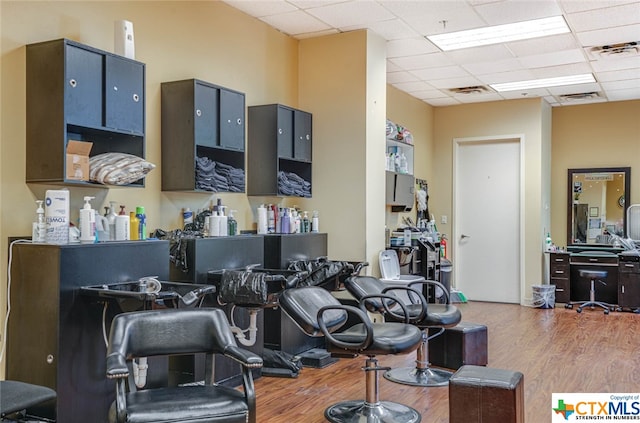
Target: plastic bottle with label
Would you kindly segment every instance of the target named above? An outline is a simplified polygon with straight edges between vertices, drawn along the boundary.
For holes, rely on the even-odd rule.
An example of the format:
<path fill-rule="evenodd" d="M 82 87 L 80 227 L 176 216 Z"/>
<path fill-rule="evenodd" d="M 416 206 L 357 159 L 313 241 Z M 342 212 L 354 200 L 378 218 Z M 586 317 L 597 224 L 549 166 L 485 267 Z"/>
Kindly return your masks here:
<path fill-rule="evenodd" d="M 80 232 L 80 243 L 91 243 L 95 242 L 96 233 L 95 230 L 95 217 L 96 211 L 92 209 L 90 201 L 96 197 L 86 196 L 84 198 L 85 203 L 79 214 Z"/>
<path fill-rule="evenodd" d="M 319 215 L 318 211 L 313 210 L 312 219 L 311 232 L 319 232 Z"/>
<path fill-rule="evenodd" d="M 136 218 L 138 222 L 138 239 L 140 240 L 144 240 L 147 238 L 146 233 L 146 219 L 145 210 L 143 206 L 137 206 L 136 209 Z"/>
<path fill-rule="evenodd" d="M 136 213 L 132 211 L 131 213 L 130 211 L 130 239 L 133 240 L 138 240 L 139 238 L 139 222 L 136 216 Z"/>

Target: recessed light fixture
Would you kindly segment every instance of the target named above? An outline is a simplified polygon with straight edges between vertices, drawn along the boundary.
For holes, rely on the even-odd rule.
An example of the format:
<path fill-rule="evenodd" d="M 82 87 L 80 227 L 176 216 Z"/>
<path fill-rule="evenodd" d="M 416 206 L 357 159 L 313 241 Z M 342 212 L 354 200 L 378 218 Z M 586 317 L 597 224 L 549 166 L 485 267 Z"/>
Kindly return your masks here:
<path fill-rule="evenodd" d="M 547 78 L 531 80 L 511 82 L 506 83 L 490 84 L 490 87 L 499 92 L 522 90 L 537 88 L 541 88 L 568 85 L 587 83 L 592 83 L 596 81 L 591 73 L 585 74 L 566 76 L 561 77 Z"/>
<path fill-rule="evenodd" d="M 559 34 L 571 32 L 562 16 L 552 17 L 501 25 L 493 26 L 442 34 L 426 36 L 426 38 L 442 50 L 447 51 L 520 40 Z"/>

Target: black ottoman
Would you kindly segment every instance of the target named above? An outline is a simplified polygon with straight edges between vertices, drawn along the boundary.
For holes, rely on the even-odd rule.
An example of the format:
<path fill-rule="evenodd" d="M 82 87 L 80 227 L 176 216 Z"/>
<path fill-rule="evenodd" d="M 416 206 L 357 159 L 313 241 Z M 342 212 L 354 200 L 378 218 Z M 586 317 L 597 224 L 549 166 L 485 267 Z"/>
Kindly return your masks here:
<path fill-rule="evenodd" d="M 465 322 L 460 322 L 457 326 L 445 329 L 444 333 L 430 340 L 428 344 L 429 348 L 429 361 L 433 365 L 450 369 L 457 369 L 464 365 L 488 365 L 488 344 L 487 327 L 481 324 Z"/>
<path fill-rule="evenodd" d="M 449 382 L 449 423 L 524 423 L 524 397 L 523 376 L 521 372 L 470 365 L 464 365 L 451 378 Z"/>

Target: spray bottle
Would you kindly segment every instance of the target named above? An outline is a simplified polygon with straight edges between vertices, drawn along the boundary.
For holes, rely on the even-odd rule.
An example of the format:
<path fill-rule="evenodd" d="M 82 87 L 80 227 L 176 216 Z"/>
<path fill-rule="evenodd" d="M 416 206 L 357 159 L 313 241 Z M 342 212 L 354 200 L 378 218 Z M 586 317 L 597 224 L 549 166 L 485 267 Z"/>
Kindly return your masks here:
<path fill-rule="evenodd" d="M 282 216 L 281 223 L 281 233 L 287 234 L 290 233 L 290 220 L 289 209 L 285 208 Z"/>
<path fill-rule="evenodd" d="M 91 243 L 95 242 L 96 233 L 95 230 L 95 212 L 91 206 L 90 201 L 96 197 L 86 196 L 84 198 L 85 203 L 79 214 L 80 228 L 80 243 Z"/>
<path fill-rule="evenodd" d="M 109 240 L 115 240 L 116 226 L 116 219 L 118 215 L 116 212 L 116 201 L 110 201 L 109 213 L 106 215 L 107 219 L 109 234 Z"/>
<path fill-rule="evenodd" d="M 136 218 L 138 221 L 138 239 L 140 240 L 144 240 L 147 238 L 146 233 L 146 219 L 145 210 L 143 206 L 137 206 L 136 209 Z"/>

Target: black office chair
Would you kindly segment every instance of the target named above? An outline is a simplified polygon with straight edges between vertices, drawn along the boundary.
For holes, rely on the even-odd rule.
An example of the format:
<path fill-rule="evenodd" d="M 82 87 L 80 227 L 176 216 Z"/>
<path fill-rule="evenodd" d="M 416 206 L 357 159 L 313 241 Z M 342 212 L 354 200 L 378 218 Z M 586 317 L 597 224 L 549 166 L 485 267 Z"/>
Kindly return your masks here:
<path fill-rule="evenodd" d="M 411 317 L 409 322 L 422 330 L 422 342 L 417 351 L 416 366 L 392 369 L 384 373 L 385 378 L 394 382 L 410 385 L 426 387 L 447 385 L 449 380 L 453 373 L 447 370 L 431 368 L 428 357 L 428 341 L 433 338 L 442 334 L 446 328 L 455 327 L 461 320 L 461 314 L 457 307 L 450 304 L 449 293 L 443 285 L 435 281 L 417 281 L 404 285 L 392 286 L 374 277 L 368 276 L 355 276 L 345 280 L 345 287 L 359 302 L 371 295 L 384 294 L 394 297 L 395 301 L 384 300 L 373 298 L 365 301 L 369 311 L 382 314 L 386 321 L 405 321 L 405 316 L 399 307 L 402 303 L 401 297 L 397 295 L 398 291 L 406 291 L 407 295 L 402 298 L 408 298 L 411 302 L 406 307 Z M 420 291 L 413 287 L 431 285 L 441 288 L 445 294 L 446 304 L 429 304 Z M 429 335 L 429 328 L 437 328 L 436 332 Z"/>
<path fill-rule="evenodd" d="M 285 290 L 280 297 L 280 307 L 309 336 L 326 336 L 327 350 L 333 354 L 352 356 L 356 354 L 364 354 L 368 357 L 365 365 L 366 395 L 364 400 L 342 401 L 325 409 L 325 418 L 331 422 L 340 423 L 355 422 L 378 423 L 416 423 L 421 421 L 421 415 L 417 410 L 405 405 L 388 401 L 380 401 L 378 393 L 378 372 L 387 368 L 378 366 L 377 355 L 402 354 L 415 350 L 421 344 L 421 331 L 414 326 L 402 323 L 372 323 L 364 311 L 356 307 L 342 304 L 325 289 L 313 286 Z M 348 314 L 354 317 L 360 322 L 341 332 L 335 332 L 347 322 Z"/>
<path fill-rule="evenodd" d="M 29 411 L 30 408 L 45 404 L 50 401 L 55 400 L 57 396 L 55 390 L 46 387 L 18 381 L 4 380 L 0 382 L 0 421 L 6 421 L 18 422 L 27 421 L 52 421 L 45 418 L 34 416 Z"/>
<path fill-rule="evenodd" d="M 605 286 L 604 278 L 605 280 L 609 272 L 601 270 L 581 269 L 578 271 L 580 278 L 586 278 L 590 280 L 590 288 L 589 301 L 571 302 L 566 304 L 565 307 L 571 309 L 575 304 L 580 306 L 575 310 L 579 313 L 582 313 L 583 308 L 588 307 L 594 308 L 596 306 L 600 307 L 604 309 L 604 314 L 609 314 L 610 310 L 616 309 L 613 305 L 595 300 L 595 282 L 597 281 Z"/>
<path fill-rule="evenodd" d="M 157 310 L 124 313 L 116 316 L 112 323 L 107 354 L 107 377 L 116 380 L 116 398 L 109 412 L 109 422 L 214 422 L 237 423 L 256 422 L 255 393 L 251 369 L 262 367 L 262 358 L 251 352 L 238 347 L 226 316 L 221 309 L 201 308 L 197 309 L 179 309 Z M 133 381 L 129 380 L 131 360 L 135 358 L 164 355 L 189 354 L 206 353 L 205 380 L 203 385 L 193 384 L 185 386 L 152 388 L 137 390 Z M 213 384 L 214 354 L 221 354 L 239 363 L 242 369 L 243 391 Z"/>

